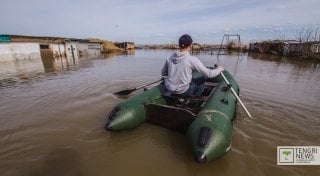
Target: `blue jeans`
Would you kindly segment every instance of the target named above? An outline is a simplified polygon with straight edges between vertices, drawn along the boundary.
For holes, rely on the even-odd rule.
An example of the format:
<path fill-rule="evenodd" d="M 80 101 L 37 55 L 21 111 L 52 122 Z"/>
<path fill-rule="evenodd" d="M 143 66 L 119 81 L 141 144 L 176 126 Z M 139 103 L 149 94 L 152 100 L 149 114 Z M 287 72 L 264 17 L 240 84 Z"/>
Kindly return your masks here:
<path fill-rule="evenodd" d="M 185 93 L 179 94 L 182 96 L 202 96 L 203 91 L 204 89 L 206 78 L 202 76 L 201 77 L 193 78 L 192 79 L 191 84 L 190 82 L 189 88 Z"/>

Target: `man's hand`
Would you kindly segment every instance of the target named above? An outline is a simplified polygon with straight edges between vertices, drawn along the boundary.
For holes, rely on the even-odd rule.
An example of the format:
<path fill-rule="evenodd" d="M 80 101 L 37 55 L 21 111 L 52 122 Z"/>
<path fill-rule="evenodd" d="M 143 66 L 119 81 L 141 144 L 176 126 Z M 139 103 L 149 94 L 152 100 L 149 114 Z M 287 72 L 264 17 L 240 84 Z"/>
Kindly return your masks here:
<path fill-rule="evenodd" d="M 215 69 L 217 69 L 221 72 L 224 71 L 224 67 L 220 65 Z"/>

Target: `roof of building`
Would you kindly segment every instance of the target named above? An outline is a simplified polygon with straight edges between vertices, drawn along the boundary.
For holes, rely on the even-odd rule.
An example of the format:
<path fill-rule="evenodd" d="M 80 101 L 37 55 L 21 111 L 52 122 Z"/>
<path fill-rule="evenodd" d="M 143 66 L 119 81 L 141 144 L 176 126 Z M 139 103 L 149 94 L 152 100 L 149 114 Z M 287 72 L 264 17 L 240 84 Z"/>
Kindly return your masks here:
<path fill-rule="evenodd" d="M 30 42 L 49 43 L 56 43 L 75 42 L 80 42 L 97 43 L 103 43 L 103 41 L 99 39 L 81 39 L 71 38 L 57 37 L 39 36 L 31 36 L 17 35 L 13 35 L 1 34 L 0 37 L 7 38 L 9 38 L 11 42 Z"/>

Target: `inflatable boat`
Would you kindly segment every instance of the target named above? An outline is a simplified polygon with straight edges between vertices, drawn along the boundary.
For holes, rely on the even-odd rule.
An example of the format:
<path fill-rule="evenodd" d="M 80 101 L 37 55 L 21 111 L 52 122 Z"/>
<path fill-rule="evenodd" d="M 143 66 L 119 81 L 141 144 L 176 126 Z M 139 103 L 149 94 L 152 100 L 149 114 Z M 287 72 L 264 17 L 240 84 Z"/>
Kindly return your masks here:
<path fill-rule="evenodd" d="M 108 116 L 107 121 L 105 126 L 106 130 L 117 131 L 132 129 L 147 121 L 171 129 L 186 133 L 189 142 L 192 148 L 195 160 L 200 163 L 205 163 L 222 156 L 231 148 L 232 130 L 232 122 L 235 116 L 235 113 L 237 100 L 231 91 L 231 86 L 239 95 L 239 85 L 226 69 L 223 73 L 230 83 L 228 85 L 220 75 L 206 80 L 205 88 L 201 97 L 183 97 L 172 94 L 166 90 L 164 83 L 155 86 L 125 100 L 116 105 Z M 201 75 L 197 74 L 192 75 L 196 77 Z"/>

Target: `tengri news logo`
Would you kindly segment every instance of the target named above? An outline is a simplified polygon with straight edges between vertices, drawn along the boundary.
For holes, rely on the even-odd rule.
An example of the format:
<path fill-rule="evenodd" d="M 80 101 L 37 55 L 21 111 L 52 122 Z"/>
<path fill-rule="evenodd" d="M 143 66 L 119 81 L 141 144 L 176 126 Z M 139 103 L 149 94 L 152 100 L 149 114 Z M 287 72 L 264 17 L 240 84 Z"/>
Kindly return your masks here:
<path fill-rule="evenodd" d="M 277 164 L 280 165 L 320 165 L 320 146 L 278 146 L 277 149 Z"/>
<path fill-rule="evenodd" d="M 278 151 L 279 163 L 294 163 L 294 149 L 292 148 L 279 148 Z"/>

